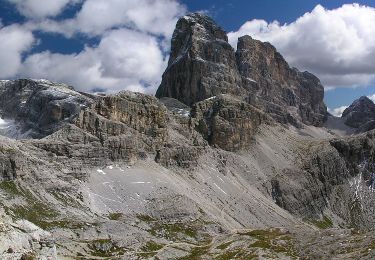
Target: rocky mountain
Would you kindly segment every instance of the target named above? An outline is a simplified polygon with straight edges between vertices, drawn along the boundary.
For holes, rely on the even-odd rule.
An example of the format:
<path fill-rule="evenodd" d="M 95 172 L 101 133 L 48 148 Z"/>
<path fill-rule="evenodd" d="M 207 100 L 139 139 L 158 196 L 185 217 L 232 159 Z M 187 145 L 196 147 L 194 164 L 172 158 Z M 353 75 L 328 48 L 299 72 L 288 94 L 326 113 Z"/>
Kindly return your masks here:
<path fill-rule="evenodd" d="M 222 94 L 228 94 L 233 95 L 251 105 L 260 108 L 282 123 L 292 123 L 296 125 L 302 123 L 310 125 L 321 126 L 326 119 L 327 110 L 323 100 L 324 90 L 318 78 L 307 72 L 299 72 L 296 68 L 292 69 L 272 45 L 255 40 L 248 36 L 240 37 L 236 51 L 230 46 L 225 32 L 211 19 L 203 14 L 193 14 L 181 18 L 178 22 L 172 40 L 172 49 L 167 69 L 164 74 L 162 82 L 156 94 L 157 98 L 168 97 L 174 98 L 190 106 L 195 103 Z"/>
<path fill-rule="evenodd" d="M 342 115 L 346 125 L 357 129 L 358 132 L 365 132 L 375 128 L 375 105 L 372 100 L 365 96 L 363 96 L 353 102 L 349 107 L 345 109 Z"/>
<path fill-rule="evenodd" d="M 26 79 L 0 82 L 0 113 L 2 120 L 0 138 L 0 259 L 283 259 L 374 259 L 375 192 L 375 130 L 349 136 L 333 128 L 323 101 L 323 88 L 316 76 L 291 68 L 273 46 L 245 36 L 239 39 L 237 52 L 228 44 L 225 32 L 211 19 L 201 14 L 193 14 L 180 18 L 173 37 L 171 58 L 156 97 L 125 91 L 115 94 L 92 95 L 78 92 L 66 85 L 43 80 Z M 344 115 L 356 121 L 354 111 L 368 112 L 372 109 L 362 101 Z"/>

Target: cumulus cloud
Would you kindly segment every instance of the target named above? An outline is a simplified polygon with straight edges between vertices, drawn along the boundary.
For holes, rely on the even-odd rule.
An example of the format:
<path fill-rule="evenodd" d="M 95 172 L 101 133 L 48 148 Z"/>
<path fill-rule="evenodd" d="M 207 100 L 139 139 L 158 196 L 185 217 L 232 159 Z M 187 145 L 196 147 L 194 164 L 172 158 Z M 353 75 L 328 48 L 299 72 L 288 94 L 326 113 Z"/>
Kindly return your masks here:
<path fill-rule="evenodd" d="M 49 0 L 45 1 L 35 0 L 8 0 L 8 2 L 15 4 L 17 9 L 21 14 L 30 18 L 39 19 L 39 18 L 55 16 L 61 13 L 65 7 L 69 4 L 74 4 L 79 2 L 82 0 Z"/>
<path fill-rule="evenodd" d="M 311 12 L 305 14 L 292 23 L 283 25 L 276 21 L 269 23 L 263 20 L 251 20 L 242 25 L 239 30 L 228 34 L 230 42 L 234 47 L 237 42 L 237 38 L 244 35 L 249 35 L 259 40 L 271 42 L 285 57 L 290 64 L 303 70 L 307 70 L 318 75 L 326 86 L 330 88 L 339 87 L 350 87 L 368 85 L 375 79 L 375 43 L 374 39 L 375 31 L 375 10 L 374 8 L 357 4 L 346 4 L 339 8 L 331 10 L 326 9 L 320 5 L 316 6 Z"/>
<path fill-rule="evenodd" d="M 343 116 L 342 115 L 342 114 L 347 107 L 348 109 L 348 106 L 343 106 L 336 108 L 332 109 L 328 108 L 328 112 L 334 116 L 339 117 Z"/>
<path fill-rule="evenodd" d="M 90 36 L 97 36 L 102 34 L 111 29 L 121 27 L 125 27 L 146 33 L 163 36 L 169 38 L 172 33 L 178 17 L 186 12 L 186 8 L 175 0 L 109 0 L 85 0 L 79 12 L 72 18 L 61 21 L 57 21 L 50 19 L 39 22 L 33 22 L 28 25 L 34 29 L 39 29 L 48 32 L 54 32 L 63 34 L 68 37 L 72 37 L 76 33 L 83 33 Z"/>
<path fill-rule="evenodd" d="M 375 103 L 375 94 L 371 95 L 367 97 L 371 100 Z"/>
<path fill-rule="evenodd" d="M 148 92 L 153 93 L 160 82 L 160 77 L 166 65 L 166 61 L 155 37 L 138 32 L 123 28 L 110 31 L 104 35 L 97 47 L 87 47 L 81 52 L 77 54 L 65 55 L 54 53 L 48 51 L 31 55 L 26 59 L 20 70 L 20 74 L 33 78 L 45 78 L 47 74 L 49 79 L 55 81 L 68 83 L 83 91 L 92 91 L 96 89 L 108 89 L 111 91 L 117 91 L 125 89 L 141 92 Z"/>
<path fill-rule="evenodd" d="M 34 38 L 32 33 L 21 26 L 16 24 L 11 26 L 1 27 L 0 25 L 0 61 L 0 77 L 5 78 L 14 76 L 18 71 L 21 65 L 22 58 L 22 54 L 26 51 L 30 49 L 34 42 Z"/>
<path fill-rule="evenodd" d="M 23 25 L 27 30 L 61 34 L 68 38 L 73 38 L 77 36 L 98 40 L 98 44 L 94 46 L 86 46 L 81 52 L 72 54 L 63 54 L 47 51 L 32 54 L 26 58 L 16 76 L 39 78 L 44 78 L 73 85 L 77 89 L 85 91 L 100 89 L 111 92 L 125 89 L 153 94 L 160 83 L 161 76 L 167 65 L 167 53 L 172 34 L 178 17 L 186 12 L 186 8 L 177 1 L 173 0 L 85 0 L 73 18 L 62 20 L 47 18 L 38 20 L 30 19 Z M 70 1 L 66 0 L 65 5 L 79 0 Z"/>

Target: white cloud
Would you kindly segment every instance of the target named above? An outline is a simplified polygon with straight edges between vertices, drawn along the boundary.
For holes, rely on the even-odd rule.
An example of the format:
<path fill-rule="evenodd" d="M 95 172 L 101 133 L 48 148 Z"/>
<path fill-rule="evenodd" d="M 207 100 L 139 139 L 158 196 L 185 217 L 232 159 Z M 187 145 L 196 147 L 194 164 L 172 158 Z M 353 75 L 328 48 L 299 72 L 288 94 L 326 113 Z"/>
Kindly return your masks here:
<path fill-rule="evenodd" d="M 76 33 L 83 33 L 89 36 L 96 36 L 101 35 L 107 31 L 114 28 L 123 27 L 155 35 L 159 35 L 167 38 L 171 37 L 178 17 L 186 12 L 186 8 L 174 0 L 104 0 L 85 0 L 81 8 L 77 13 L 74 18 L 68 19 L 61 21 L 57 21 L 49 19 L 38 22 L 29 23 L 29 26 L 34 29 L 39 29 L 48 32 L 55 32 L 63 34 L 68 37 L 72 37 Z"/>
<path fill-rule="evenodd" d="M 34 38 L 31 32 L 27 30 L 21 26 L 15 24 L 10 26 L 0 28 L 0 77 L 5 78 L 14 76 L 18 71 L 21 65 L 22 55 L 23 53 L 31 48 L 34 42 Z"/>
<path fill-rule="evenodd" d="M 87 91 L 97 88 L 103 89 L 111 92 L 125 89 L 153 94 L 160 83 L 162 74 L 166 67 L 168 58 L 165 53 L 169 50 L 169 44 L 178 17 L 186 12 L 186 8 L 175 0 L 85 0 L 73 18 L 62 20 L 57 20 L 50 18 L 37 20 L 29 19 L 23 26 L 32 31 L 39 30 L 49 33 L 59 33 L 69 38 L 84 35 L 87 39 L 95 38 L 100 40 L 97 46 L 86 46 L 84 50 L 75 54 L 65 55 L 48 51 L 33 54 L 27 57 L 17 75 L 21 77 L 44 78 L 73 85 L 76 89 Z"/>
<path fill-rule="evenodd" d="M 47 0 L 43 1 L 39 0 L 8 0 L 8 2 L 15 4 L 17 9 L 22 15 L 35 19 L 39 19 L 44 17 L 48 17 L 55 16 L 61 13 L 68 4 L 72 4 L 80 2 L 82 0 Z"/>
<path fill-rule="evenodd" d="M 233 46 L 236 45 L 237 38 L 247 34 L 259 40 L 271 42 L 285 57 L 290 64 L 303 70 L 308 70 L 320 77 L 323 83 L 328 87 L 350 87 L 367 85 L 375 79 L 375 43 L 374 39 L 375 31 L 375 9 L 371 7 L 363 6 L 356 4 L 347 4 L 339 8 L 331 10 L 327 10 L 320 5 L 316 6 L 312 12 L 306 14 L 299 18 L 293 23 L 281 25 L 277 21 L 269 23 L 263 20 L 254 20 L 246 22 L 239 30 L 228 34 L 230 42 Z"/>
<path fill-rule="evenodd" d="M 367 97 L 371 100 L 375 103 L 375 94 L 371 95 Z"/>
<path fill-rule="evenodd" d="M 348 106 L 343 106 L 336 108 L 332 109 L 328 108 L 328 112 L 334 116 L 339 117 L 343 116 L 342 115 L 342 114 L 347 107 L 348 109 Z"/>
<path fill-rule="evenodd" d="M 87 91 L 91 91 L 95 88 L 106 89 L 110 91 L 117 91 L 125 89 L 141 92 L 146 92 L 153 93 L 159 85 L 162 73 L 166 66 L 166 57 L 164 57 L 162 52 L 155 37 L 145 34 L 127 29 L 117 29 L 106 33 L 97 47 L 87 47 L 81 52 L 77 54 L 68 55 L 46 52 L 34 54 L 28 57 L 25 61 L 20 72 L 21 75 L 34 78 L 47 78 L 54 81 L 71 84 L 80 90 Z"/>

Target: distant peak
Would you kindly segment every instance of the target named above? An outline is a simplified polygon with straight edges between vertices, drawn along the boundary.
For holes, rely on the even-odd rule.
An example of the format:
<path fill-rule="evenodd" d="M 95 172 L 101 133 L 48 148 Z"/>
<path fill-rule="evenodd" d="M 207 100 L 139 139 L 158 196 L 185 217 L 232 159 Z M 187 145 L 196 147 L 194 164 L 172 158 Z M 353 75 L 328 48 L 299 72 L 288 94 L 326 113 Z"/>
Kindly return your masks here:
<path fill-rule="evenodd" d="M 361 102 L 365 102 L 374 103 L 371 99 L 366 96 L 361 96 L 357 101 Z"/>

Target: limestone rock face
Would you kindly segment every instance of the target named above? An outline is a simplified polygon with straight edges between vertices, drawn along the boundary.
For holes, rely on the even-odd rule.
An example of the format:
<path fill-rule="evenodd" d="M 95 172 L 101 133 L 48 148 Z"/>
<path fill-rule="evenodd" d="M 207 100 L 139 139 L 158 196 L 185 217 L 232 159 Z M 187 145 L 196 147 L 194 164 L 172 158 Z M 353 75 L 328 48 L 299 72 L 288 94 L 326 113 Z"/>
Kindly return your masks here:
<path fill-rule="evenodd" d="M 307 72 L 300 72 L 296 69 L 292 69 L 277 50 L 271 44 L 252 39 L 250 36 L 244 36 L 238 39 L 238 45 L 236 54 L 238 67 L 243 80 L 243 85 L 249 92 L 249 101 L 260 105 L 264 111 L 272 114 L 278 119 L 287 118 L 290 114 L 306 124 L 319 126 L 323 124 L 326 118 L 326 107 L 323 101 L 324 95 L 324 89 L 318 78 Z M 293 114 L 294 107 L 297 113 Z"/>
<path fill-rule="evenodd" d="M 103 97 L 99 97 L 90 110 L 82 111 L 76 123 L 77 126 L 99 137 L 110 136 L 114 136 L 126 133 L 127 129 L 126 129 L 120 125 L 125 125 L 144 135 L 163 140 L 166 135 L 166 126 L 168 121 L 166 108 L 156 98 L 138 93 L 134 93 L 125 91 L 118 94 Z M 116 122 L 116 124 L 109 123 L 111 122 Z"/>
<path fill-rule="evenodd" d="M 258 127 L 262 123 L 267 122 L 267 117 L 263 112 L 248 104 L 228 95 L 220 95 L 197 103 L 192 108 L 192 113 L 193 122 L 195 122 L 195 129 L 202 134 L 205 139 L 213 146 L 217 146 L 225 150 L 232 151 L 237 151 L 249 147 Z"/>
<path fill-rule="evenodd" d="M 240 95 L 242 92 L 240 76 L 236 67 L 236 62 L 234 50 L 228 42 L 226 32 L 217 25 L 212 19 L 205 15 L 201 14 L 191 14 L 180 19 L 177 24 L 173 35 L 170 59 L 161 84 L 156 94 L 157 97 L 169 97 L 177 99 L 189 106 L 197 102 L 216 95 L 226 93 Z"/>
<path fill-rule="evenodd" d="M 353 102 L 348 108 L 343 111 L 342 117 L 345 121 L 345 124 L 351 127 L 357 128 L 360 132 L 364 132 L 375 128 L 375 104 L 367 97 L 363 96 Z"/>
<path fill-rule="evenodd" d="M 36 80 L 23 79 L 12 81 L 0 81 L 0 114 L 6 119 L 10 119 L 15 125 L 10 126 L 13 131 L 8 131 L 9 135 L 22 137 L 41 138 L 50 134 L 57 130 L 64 124 L 71 122 L 72 119 L 75 118 L 82 109 L 90 105 L 93 101 L 89 95 L 84 95 L 77 92 L 67 85 L 54 83 L 46 80 Z"/>
<path fill-rule="evenodd" d="M 291 123 L 295 125 L 302 123 L 310 125 L 321 126 L 327 118 L 327 110 L 323 101 L 324 89 L 318 78 L 307 72 L 300 72 L 295 69 L 291 69 L 279 52 L 270 44 L 254 40 L 249 35 L 239 38 L 237 53 L 228 43 L 226 33 L 210 18 L 201 14 L 192 14 L 179 19 L 172 40 L 172 49 L 169 64 L 163 76 L 162 82 L 156 94 L 158 98 L 167 97 L 174 98 L 190 106 L 195 103 L 220 94 L 230 94 L 258 107 L 271 115 L 278 121 L 284 123 Z"/>

